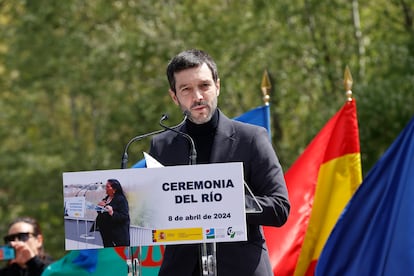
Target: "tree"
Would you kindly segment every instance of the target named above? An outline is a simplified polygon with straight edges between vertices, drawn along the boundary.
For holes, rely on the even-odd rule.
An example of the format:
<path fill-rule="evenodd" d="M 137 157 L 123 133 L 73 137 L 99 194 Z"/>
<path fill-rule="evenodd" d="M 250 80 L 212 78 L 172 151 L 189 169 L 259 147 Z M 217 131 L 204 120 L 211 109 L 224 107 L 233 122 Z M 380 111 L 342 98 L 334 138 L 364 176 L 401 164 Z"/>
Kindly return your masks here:
<path fill-rule="evenodd" d="M 50 1 L 2 0 L 0 4 L 0 120 L 0 178 L 0 214 L 4 222 L 21 215 L 33 215 L 41 221 L 46 235 L 46 247 L 56 258 L 63 255 L 62 172 L 119 168 L 123 149 L 128 140 L 138 134 L 159 129 L 158 122 L 163 113 L 169 113 L 171 126 L 183 118 L 168 96 L 165 68 L 170 58 L 185 48 L 201 48 L 212 54 L 218 65 L 222 88 L 218 104 L 230 118 L 262 104 L 260 86 L 263 71 L 267 68 L 272 79 L 271 110 L 273 126 L 273 142 L 286 171 L 324 124 L 346 102 L 342 80 L 345 65 L 349 65 L 354 78 L 353 90 L 358 106 L 364 172 L 368 171 L 412 116 L 413 100 L 412 94 L 414 65 L 413 3 L 403 0 L 388 1 L 380 0 L 374 3 L 341 0 L 271 1 L 266 0 L 228 1 L 214 0 L 180 1 L 112 1 L 96 0 Z M 142 151 L 148 149 L 148 140 L 131 146 L 129 165 L 142 157 Z M 0 231 L 4 233 L 8 225 L 0 224 Z"/>

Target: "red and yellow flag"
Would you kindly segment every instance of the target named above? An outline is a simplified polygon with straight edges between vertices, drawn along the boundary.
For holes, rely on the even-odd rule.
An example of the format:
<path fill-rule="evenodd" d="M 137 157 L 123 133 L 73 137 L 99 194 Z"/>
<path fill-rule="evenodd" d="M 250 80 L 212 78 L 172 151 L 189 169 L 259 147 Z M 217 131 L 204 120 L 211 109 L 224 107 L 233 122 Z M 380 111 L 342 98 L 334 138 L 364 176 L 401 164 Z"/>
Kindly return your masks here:
<path fill-rule="evenodd" d="M 331 231 L 345 206 L 359 185 L 362 179 L 358 124 L 355 99 L 346 103 L 326 124 L 295 162 L 285 175 L 291 206 L 291 211 L 287 223 L 281 228 L 266 227 L 264 229 L 274 274 L 279 276 L 306 275 L 313 275 L 315 266 L 324 245 Z"/>

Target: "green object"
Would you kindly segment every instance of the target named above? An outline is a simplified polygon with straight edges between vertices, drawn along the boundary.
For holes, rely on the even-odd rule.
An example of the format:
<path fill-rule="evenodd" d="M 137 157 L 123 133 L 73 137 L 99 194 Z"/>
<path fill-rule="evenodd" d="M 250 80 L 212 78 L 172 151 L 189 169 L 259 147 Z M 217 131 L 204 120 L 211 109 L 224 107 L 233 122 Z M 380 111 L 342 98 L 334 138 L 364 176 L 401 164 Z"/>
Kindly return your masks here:
<path fill-rule="evenodd" d="M 97 250 L 98 254 L 97 262 L 93 272 L 90 272 L 86 269 L 77 264 L 73 261 L 78 257 L 81 251 L 72 251 L 70 252 L 62 258 L 48 266 L 42 274 L 42 276 L 74 276 L 72 275 L 80 276 L 84 276 L 99 275 L 103 276 L 108 275 L 120 275 L 120 276 L 129 274 L 125 260 L 112 248 L 106 248 Z"/>

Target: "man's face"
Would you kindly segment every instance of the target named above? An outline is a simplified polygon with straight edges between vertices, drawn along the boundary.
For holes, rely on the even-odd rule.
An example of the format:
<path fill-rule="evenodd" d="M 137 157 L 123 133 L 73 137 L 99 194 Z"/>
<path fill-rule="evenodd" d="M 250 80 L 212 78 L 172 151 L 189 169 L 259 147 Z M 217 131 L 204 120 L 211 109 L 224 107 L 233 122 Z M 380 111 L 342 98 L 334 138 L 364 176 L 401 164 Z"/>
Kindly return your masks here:
<path fill-rule="evenodd" d="M 217 100 L 220 90 L 220 81 L 214 82 L 212 77 L 212 73 L 205 63 L 198 67 L 183 70 L 174 74 L 176 83 L 176 93 L 170 89 L 169 92 L 171 97 L 176 104 L 180 107 L 183 112 L 189 111 L 191 115 L 188 119 L 197 124 L 202 124 L 209 121 L 217 108 Z"/>

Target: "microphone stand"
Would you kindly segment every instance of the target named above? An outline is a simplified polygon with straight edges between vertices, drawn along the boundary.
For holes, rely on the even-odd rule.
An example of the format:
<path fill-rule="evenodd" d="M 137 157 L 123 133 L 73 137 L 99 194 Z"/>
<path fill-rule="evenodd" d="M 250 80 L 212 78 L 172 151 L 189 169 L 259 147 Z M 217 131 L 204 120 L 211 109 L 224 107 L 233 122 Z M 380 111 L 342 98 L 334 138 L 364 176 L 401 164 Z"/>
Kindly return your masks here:
<path fill-rule="evenodd" d="M 203 243 L 199 246 L 201 246 L 201 276 L 207 276 L 205 275 L 213 276 L 217 275 L 216 254 L 216 242 L 212 243 Z M 186 133 L 177 130 L 173 128 L 167 126 L 163 124 L 164 120 L 168 119 L 168 115 L 164 114 L 161 119 L 159 123 L 165 130 L 169 130 L 174 132 L 182 136 L 188 140 L 190 145 L 189 165 L 196 165 L 197 154 L 195 146 L 194 141 L 191 136 Z M 184 112 L 185 117 L 183 121 L 184 121 L 191 115 L 189 111 Z"/>
<path fill-rule="evenodd" d="M 128 150 L 131 144 L 135 142 L 143 139 L 147 137 L 155 135 L 166 131 L 167 130 L 165 126 L 164 129 L 155 131 L 148 133 L 136 136 L 131 139 L 126 145 L 122 156 L 121 165 L 121 169 L 125 169 L 127 168 L 128 156 Z M 185 121 L 187 117 L 185 116 L 183 120 L 177 125 L 171 128 L 171 129 L 174 128 L 181 126 Z M 163 121 L 168 119 L 168 116 L 164 114 L 161 118 L 160 121 L 161 124 Z"/>
<path fill-rule="evenodd" d="M 169 129 L 174 131 L 173 129 L 183 125 L 187 117 L 187 114 L 182 121 L 178 125 L 171 127 L 163 126 L 163 129 L 140 135 L 136 136 L 129 140 L 124 149 L 121 161 L 121 169 L 126 169 L 128 161 L 128 150 L 131 144 L 135 142 L 143 139 L 166 131 Z M 135 258 L 133 256 L 134 254 L 133 249 L 130 245 L 129 250 L 130 257 L 128 255 L 126 260 L 128 268 L 128 272 L 135 276 L 136 275 L 141 275 L 141 265 L 140 263 L 141 257 Z M 160 125 L 163 121 L 168 119 L 168 115 L 163 115 L 160 120 Z M 139 254 L 141 254 L 141 249 L 139 246 Z M 194 149 L 195 151 L 195 146 Z"/>
<path fill-rule="evenodd" d="M 88 202 L 87 203 L 86 196 L 87 192 L 90 191 L 92 186 L 102 184 L 102 182 L 96 182 L 94 183 L 90 183 L 82 185 L 78 192 L 76 193 L 75 197 L 83 197 L 85 206 L 84 212 L 86 211 Z M 88 220 L 84 220 L 85 230 L 85 234 L 80 234 L 80 238 L 85 239 L 87 244 L 89 239 L 95 239 L 95 231 L 93 235 L 89 235 L 88 231 L 89 231 L 90 227 L 88 227 Z M 77 219 L 77 229 L 78 233 L 79 235 L 79 219 Z M 92 223 L 92 227 L 93 225 L 94 231 L 96 229 L 96 225 L 93 221 Z M 83 196 L 80 196 L 80 194 L 83 190 Z"/>
<path fill-rule="evenodd" d="M 178 126 L 174 127 L 169 127 L 163 124 L 163 121 L 168 119 L 168 115 L 166 114 L 164 114 L 159 122 L 160 126 L 164 128 L 164 130 L 169 130 L 174 132 L 182 136 L 188 140 L 190 144 L 190 148 L 189 165 L 194 165 L 196 164 L 197 154 L 194 142 L 191 136 L 190 136 L 186 133 L 176 130 L 175 128 L 179 127 Z M 184 123 L 187 118 L 187 115 L 185 112 L 185 116 L 183 121 Z"/>
<path fill-rule="evenodd" d="M 121 169 L 125 169 L 127 168 L 128 156 L 128 150 L 131 144 L 135 142 L 143 139 L 147 137 L 161 133 L 165 131 L 165 129 L 161 130 L 155 131 L 152 132 L 137 136 L 131 139 L 126 145 L 122 156 L 121 165 Z"/>

